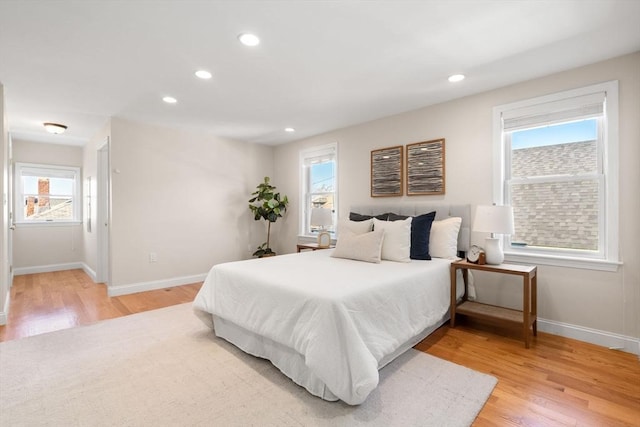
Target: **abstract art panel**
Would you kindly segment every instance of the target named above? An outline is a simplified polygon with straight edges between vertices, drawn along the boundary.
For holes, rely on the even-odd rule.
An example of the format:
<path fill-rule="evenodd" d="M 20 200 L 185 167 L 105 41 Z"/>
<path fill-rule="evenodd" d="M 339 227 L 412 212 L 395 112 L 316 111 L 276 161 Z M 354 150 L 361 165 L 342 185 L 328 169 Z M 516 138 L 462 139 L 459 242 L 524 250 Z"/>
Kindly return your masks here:
<path fill-rule="evenodd" d="M 407 195 L 441 195 L 445 193 L 445 139 L 440 139 L 429 141 L 416 143 L 407 145 L 407 171 L 406 175 L 407 183 Z"/>
<path fill-rule="evenodd" d="M 397 146 L 381 149 L 371 151 L 371 197 L 379 197 L 402 196 L 403 192 L 403 146 Z"/>

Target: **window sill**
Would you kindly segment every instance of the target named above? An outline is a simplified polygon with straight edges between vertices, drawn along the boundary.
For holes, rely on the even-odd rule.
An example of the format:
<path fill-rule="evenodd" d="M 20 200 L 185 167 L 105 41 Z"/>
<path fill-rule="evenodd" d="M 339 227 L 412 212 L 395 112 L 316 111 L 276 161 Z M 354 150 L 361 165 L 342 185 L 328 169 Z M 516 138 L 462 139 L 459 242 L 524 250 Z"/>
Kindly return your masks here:
<path fill-rule="evenodd" d="M 82 221 L 39 221 L 37 222 L 16 222 L 15 224 L 17 228 L 41 227 L 69 226 L 73 226 L 82 225 Z"/>
<path fill-rule="evenodd" d="M 505 261 L 512 262 L 518 262 L 528 264 L 545 265 L 571 268 L 595 270 L 601 271 L 616 272 L 623 263 L 615 261 L 604 260 L 562 256 L 558 256 L 543 254 L 527 254 L 508 252 L 505 251 Z"/>

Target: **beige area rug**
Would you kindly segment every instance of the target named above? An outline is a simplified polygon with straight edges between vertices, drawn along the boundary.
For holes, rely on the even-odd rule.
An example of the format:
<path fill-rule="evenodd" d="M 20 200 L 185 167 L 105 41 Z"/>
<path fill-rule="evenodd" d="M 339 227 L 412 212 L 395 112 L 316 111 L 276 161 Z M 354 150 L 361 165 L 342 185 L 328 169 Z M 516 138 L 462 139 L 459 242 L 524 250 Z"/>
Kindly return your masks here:
<path fill-rule="evenodd" d="M 60 331 L 0 344 L 0 425 L 7 426 L 317 426 L 466 426 L 472 423 L 496 384 L 495 378 L 439 359 L 415 350 L 410 350 L 381 371 L 380 385 L 361 406 L 352 407 L 341 402 L 327 402 L 313 396 L 284 376 L 267 361 L 247 355 L 219 338 L 194 314 L 190 303 L 101 322 L 88 326 Z"/>

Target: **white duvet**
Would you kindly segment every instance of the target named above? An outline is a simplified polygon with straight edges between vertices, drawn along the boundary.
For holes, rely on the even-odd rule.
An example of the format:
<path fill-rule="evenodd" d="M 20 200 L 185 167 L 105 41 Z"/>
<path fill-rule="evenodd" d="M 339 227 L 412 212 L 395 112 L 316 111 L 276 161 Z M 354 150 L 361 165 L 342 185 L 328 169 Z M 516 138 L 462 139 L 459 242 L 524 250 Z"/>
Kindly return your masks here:
<path fill-rule="evenodd" d="M 438 259 L 405 263 L 386 261 L 376 264 L 330 257 L 331 249 L 221 264 L 212 268 L 194 302 L 195 307 L 232 322 L 245 329 L 293 349 L 304 356 L 305 364 L 322 381 L 335 396 L 349 404 L 361 404 L 378 383 L 378 368 L 382 359 L 395 351 L 407 341 L 440 320 L 449 308 L 450 294 L 450 260 Z"/>

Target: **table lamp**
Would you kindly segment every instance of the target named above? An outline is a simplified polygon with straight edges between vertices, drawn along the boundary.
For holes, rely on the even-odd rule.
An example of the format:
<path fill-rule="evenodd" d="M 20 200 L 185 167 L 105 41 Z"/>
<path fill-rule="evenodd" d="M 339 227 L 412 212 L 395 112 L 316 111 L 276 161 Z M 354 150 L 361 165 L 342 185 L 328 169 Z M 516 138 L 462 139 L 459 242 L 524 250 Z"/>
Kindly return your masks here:
<path fill-rule="evenodd" d="M 502 234 L 509 235 L 514 233 L 513 206 L 482 206 L 477 206 L 475 216 L 473 227 L 473 231 L 478 232 L 485 232 L 492 233 L 491 236 L 486 238 L 485 248 L 486 264 L 501 264 L 504 260 L 504 253 L 502 248 L 500 239 L 493 236 L 496 234 Z"/>
<path fill-rule="evenodd" d="M 330 246 L 331 238 L 329 233 L 325 229 L 325 227 L 332 225 L 333 222 L 331 209 L 321 208 L 312 208 L 311 212 L 310 223 L 311 226 L 319 227 L 322 229 L 318 234 L 318 248 L 327 248 Z"/>

